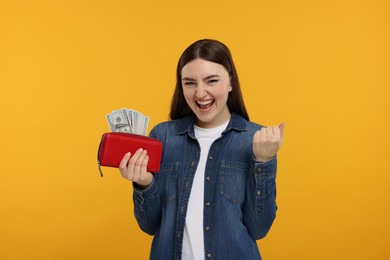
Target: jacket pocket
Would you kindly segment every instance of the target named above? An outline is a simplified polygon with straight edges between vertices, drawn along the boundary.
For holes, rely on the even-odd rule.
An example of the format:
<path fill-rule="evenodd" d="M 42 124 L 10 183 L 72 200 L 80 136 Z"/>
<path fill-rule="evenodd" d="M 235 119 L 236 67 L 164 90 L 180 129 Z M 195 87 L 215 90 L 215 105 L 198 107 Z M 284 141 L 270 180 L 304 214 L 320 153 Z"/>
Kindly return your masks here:
<path fill-rule="evenodd" d="M 177 175 L 179 164 L 178 162 L 174 162 L 172 163 L 167 163 L 161 164 L 159 172 L 155 174 L 155 179 L 157 182 L 159 190 L 159 195 L 163 206 L 167 204 L 169 202 L 176 199 L 177 193 Z"/>
<path fill-rule="evenodd" d="M 246 189 L 247 177 L 250 167 L 250 165 L 246 163 L 230 161 L 222 161 L 219 173 L 219 194 L 228 200 L 236 204 L 242 204 L 245 198 Z"/>

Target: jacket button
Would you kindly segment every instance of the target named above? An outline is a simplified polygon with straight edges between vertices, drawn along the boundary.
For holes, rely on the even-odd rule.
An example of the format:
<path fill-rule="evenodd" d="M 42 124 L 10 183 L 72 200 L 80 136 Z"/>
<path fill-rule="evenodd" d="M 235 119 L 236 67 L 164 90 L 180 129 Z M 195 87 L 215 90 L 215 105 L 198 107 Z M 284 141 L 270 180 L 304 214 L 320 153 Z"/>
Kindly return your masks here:
<path fill-rule="evenodd" d="M 210 206 L 212 204 L 210 202 L 206 202 L 205 204 L 206 206 Z"/>
<path fill-rule="evenodd" d="M 211 156 L 209 156 L 209 160 L 212 160 L 215 159 Z"/>
<path fill-rule="evenodd" d="M 257 196 L 260 196 L 261 195 L 261 191 L 257 191 Z"/>
<path fill-rule="evenodd" d="M 207 258 L 211 259 L 212 258 L 212 254 L 210 253 L 208 253 L 207 256 Z"/>
<path fill-rule="evenodd" d="M 257 172 L 261 172 L 261 168 L 259 167 L 257 167 L 256 170 Z"/>
<path fill-rule="evenodd" d="M 206 176 L 206 181 L 211 181 L 211 177 L 210 176 Z"/>
<path fill-rule="evenodd" d="M 208 232 L 210 229 L 210 227 L 206 226 L 208 227 L 205 227 L 206 232 Z"/>

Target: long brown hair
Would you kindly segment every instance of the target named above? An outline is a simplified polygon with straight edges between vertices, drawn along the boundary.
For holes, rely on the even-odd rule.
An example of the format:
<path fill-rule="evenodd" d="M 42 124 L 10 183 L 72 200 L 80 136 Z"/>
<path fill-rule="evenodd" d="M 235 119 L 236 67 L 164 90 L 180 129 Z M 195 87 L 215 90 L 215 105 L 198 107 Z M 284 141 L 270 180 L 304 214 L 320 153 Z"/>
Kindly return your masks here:
<path fill-rule="evenodd" d="M 220 64 L 228 71 L 230 77 L 232 89 L 229 93 L 227 103 L 230 113 L 234 112 L 249 120 L 249 116 L 246 110 L 242 95 L 238 77 L 230 51 L 226 45 L 216 40 L 204 39 L 203 40 L 199 40 L 190 45 L 183 53 L 180 58 L 177 66 L 176 77 L 176 87 L 171 102 L 170 119 L 172 120 L 181 118 L 184 116 L 193 114 L 184 97 L 181 76 L 182 68 L 188 63 L 196 58 L 200 58 L 212 62 Z"/>

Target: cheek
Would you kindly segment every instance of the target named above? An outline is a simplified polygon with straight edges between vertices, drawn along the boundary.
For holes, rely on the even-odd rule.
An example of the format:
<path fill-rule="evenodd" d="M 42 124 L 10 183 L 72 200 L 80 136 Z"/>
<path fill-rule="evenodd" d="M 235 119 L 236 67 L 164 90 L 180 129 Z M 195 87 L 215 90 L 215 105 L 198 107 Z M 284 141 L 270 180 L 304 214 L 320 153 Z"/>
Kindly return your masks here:
<path fill-rule="evenodd" d="M 216 99 L 225 100 L 229 97 L 228 96 L 229 92 L 228 89 L 222 88 L 221 89 L 217 91 L 214 94 L 214 96 Z"/>
<path fill-rule="evenodd" d="M 191 92 L 187 90 L 183 90 L 183 95 L 185 99 L 187 102 L 188 104 L 191 99 L 192 101 L 192 94 Z"/>

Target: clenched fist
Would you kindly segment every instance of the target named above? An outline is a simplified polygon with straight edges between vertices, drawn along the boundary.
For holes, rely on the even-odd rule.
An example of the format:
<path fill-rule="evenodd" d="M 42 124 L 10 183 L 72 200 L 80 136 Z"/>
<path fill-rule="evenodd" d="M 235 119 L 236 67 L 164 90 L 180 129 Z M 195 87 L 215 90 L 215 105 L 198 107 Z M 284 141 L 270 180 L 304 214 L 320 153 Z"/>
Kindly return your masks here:
<path fill-rule="evenodd" d="M 272 159 L 276 154 L 282 145 L 283 144 L 285 123 L 283 123 L 278 126 L 263 127 L 254 134 L 253 141 L 253 153 L 255 157 L 256 161 L 266 162 Z"/>

